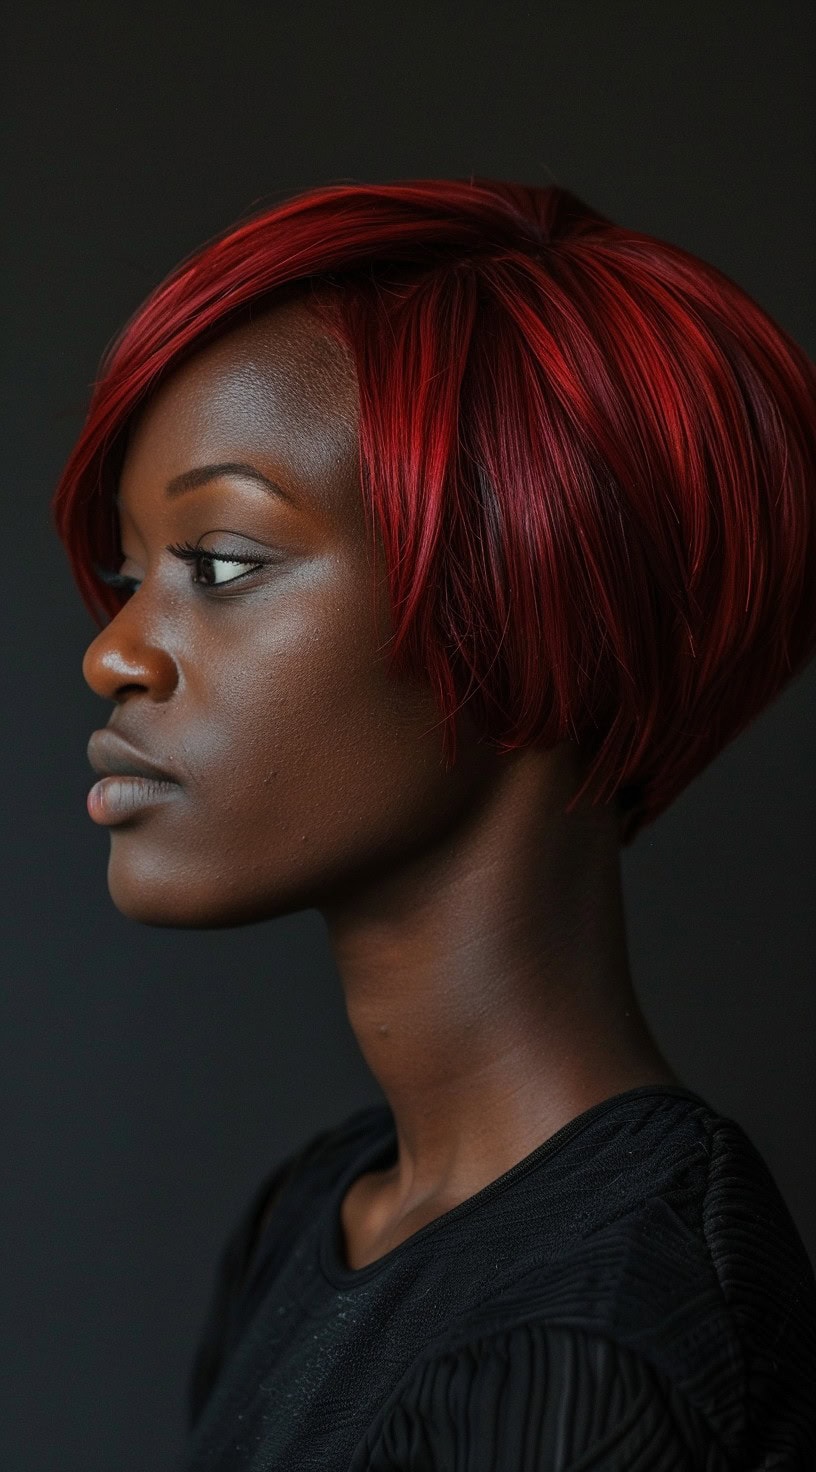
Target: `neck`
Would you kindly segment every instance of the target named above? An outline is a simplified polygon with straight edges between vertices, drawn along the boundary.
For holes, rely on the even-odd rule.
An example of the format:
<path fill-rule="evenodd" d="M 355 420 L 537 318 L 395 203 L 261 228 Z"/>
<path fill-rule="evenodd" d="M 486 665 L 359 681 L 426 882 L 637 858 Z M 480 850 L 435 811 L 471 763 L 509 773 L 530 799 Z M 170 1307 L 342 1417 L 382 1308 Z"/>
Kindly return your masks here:
<path fill-rule="evenodd" d="M 351 1025 L 362 1053 L 394 1114 L 398 1140 L 397 1190 L 403 1199 L 463 1198 L 505 1170 L 591 1104 L 643 1082 L 678 1082 L 651 1035 L 634 993 L 629 968 L 616 819 L 612 807 L 563 812 L 575 771 L 560 772 L 544 754 L 527 751 L 505 761 L 482 801 L 437 842 L 337 907 L 323 907 Z"/>

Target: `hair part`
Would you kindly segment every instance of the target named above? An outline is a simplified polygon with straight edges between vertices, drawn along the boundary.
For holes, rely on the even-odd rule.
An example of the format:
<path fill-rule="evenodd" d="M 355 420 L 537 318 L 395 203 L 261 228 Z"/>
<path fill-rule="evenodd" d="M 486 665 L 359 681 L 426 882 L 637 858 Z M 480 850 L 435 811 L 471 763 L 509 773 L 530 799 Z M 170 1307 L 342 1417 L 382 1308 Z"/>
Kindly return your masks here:
<path fill-rule="evenodd" d="M 304 301 L 351 354 L 358 381 L 360 481 L 369 526 L 384 549 L 394 631 L 389 653 L 393 669 L 429 681 L 443 722 L 446 759 L 456 757 L 456 712 L 465 705 L 482 736 L 502 751 L 574 741 L 585 756 L 585 777 L 573 798 L 619 804 L 624 846 L 674 799 L 804 666 L 816 649 L 816 368 L 801 349 L 733 280 L 680 247 L 617 225 L 564 189 L 477 178 L 330 185 L 301 193 L 230 229 L 191 254 L 147 297 L 104 354 L 84 425 L 57 486 L 51 509 L 83 601 L 100 627 L 123 603 L 94 571 L 121 556 L 114 500 L 131 418 L 172 369 L 247 316 L 293 296 Z"/>

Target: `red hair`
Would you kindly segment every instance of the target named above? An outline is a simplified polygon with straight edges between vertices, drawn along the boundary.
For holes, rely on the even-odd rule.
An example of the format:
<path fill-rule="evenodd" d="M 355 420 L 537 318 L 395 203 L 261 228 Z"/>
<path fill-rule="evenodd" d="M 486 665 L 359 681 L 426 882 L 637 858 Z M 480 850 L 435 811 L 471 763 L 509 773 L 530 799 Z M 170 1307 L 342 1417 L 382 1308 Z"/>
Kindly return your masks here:
<path fill-rule="evenodd" d="M 225 232 L 187 257 L 133 314 L 103 357 L 83 429 L 60 478 L 51 509 L 85 605 L 100 625 L 122 606 L 122 596 L 94 572 L 121 557 L 114 505 L 128 419 L 171 369 L 249 312 L 299 294 L 351 352 L 358 377 L 360 478 L 367 519 L 384 548 L 394 627 L 392 665 L 429 681 L 444 723 L 445 753 L 455 761 L 455 712 L 466 702 L 483 736 L 502 751 L 574 741 L 588 757 L 584 781 L 574 797 L 621 804 L 623 845 L 668 805 L 800 670 L 816 649 L 816 368 L 790 336 L 726 275 L 681 248 L 611 222 L 565 189 L 479 179 L 331 185 L 303 192 Z"/>

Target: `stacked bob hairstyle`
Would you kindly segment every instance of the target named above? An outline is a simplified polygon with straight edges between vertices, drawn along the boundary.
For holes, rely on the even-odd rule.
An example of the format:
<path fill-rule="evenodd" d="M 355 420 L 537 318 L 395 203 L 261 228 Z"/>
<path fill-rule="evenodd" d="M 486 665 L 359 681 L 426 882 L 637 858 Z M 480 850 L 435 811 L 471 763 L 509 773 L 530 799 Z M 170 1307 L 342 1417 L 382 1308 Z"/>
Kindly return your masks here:
<path fill-rule="evenodd" d="M 131 415 L 186 357 L 251 314 L 298 295 L 351 353 L 359 384 L 359 471 L 367 525 L 383 548 L 394 626 L 390 667 L 428 680 L 443 721 L 446 759 L 456 760 L 455 712 L 466 703 L 483 736 L 501 751 L 573 741 L 587 755 L 579 798 L 619 803 L 623 845 L 662 810 L 773 699 L 816 650 L 816 368 L 792 339 L 729 277 L 684 250 L 611 222 L 567 190 L 476 178 L 330 185 L 301 193 L 237 225 L 187 257 L 137 310 L 105 353 L 82 431 L 60 479 L 51 509 L 83 600 L 100 627 L 125 598 L 97 575 L 121 560 L 114 497 Z"/>

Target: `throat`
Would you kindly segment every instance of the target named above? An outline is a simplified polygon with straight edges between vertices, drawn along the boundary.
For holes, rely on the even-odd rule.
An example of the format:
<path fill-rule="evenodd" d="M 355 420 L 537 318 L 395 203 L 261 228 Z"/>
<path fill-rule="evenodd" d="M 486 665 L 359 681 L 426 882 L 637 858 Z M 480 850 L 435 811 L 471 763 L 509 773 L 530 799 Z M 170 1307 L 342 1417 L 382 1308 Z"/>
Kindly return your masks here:
<path fill-rule="evenodd" d="M 341 1239 L 345 1266 L 352 1272 L 369 1266 L 403 1243 L 457 1203 L 453 1202 L 439 1203 L 423 1202 L 421 1206 L 399 1217 L 394 1217 L 386 1191 L 376 1173 L 370 1173 L 355 1180 L 346 1193 L 340 1208 Z"/>

